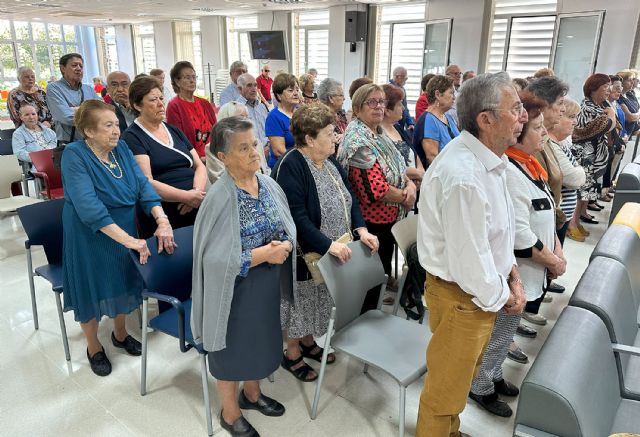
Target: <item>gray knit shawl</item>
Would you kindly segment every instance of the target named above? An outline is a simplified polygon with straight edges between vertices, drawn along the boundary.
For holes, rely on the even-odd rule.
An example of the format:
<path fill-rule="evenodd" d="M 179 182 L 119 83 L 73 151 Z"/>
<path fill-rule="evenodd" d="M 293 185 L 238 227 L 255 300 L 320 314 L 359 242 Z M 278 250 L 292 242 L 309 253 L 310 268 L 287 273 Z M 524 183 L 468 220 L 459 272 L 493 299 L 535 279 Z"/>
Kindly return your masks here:
<path fill-rule="evenodd" d="M 227 325 L 234 293 L 235 281 L 240 272 L 241 262 L 241 239 L 236 184 L 225 170 L 220 178 L 209 190 L 199 209 L 194 227 L 192 284 L 192 302 L 191 325 L 193 337 L 196 343 L 202 343 L 206 351 L 218 351 L 226 348 Z M 290 213 L 286 197 L 279 185 L 269 177 L 257 174 L 261 186 L 267 189 L 275 203 L 286 233 L 295 249 L 282 268 L 281 286 L 282 296 L 292 301 L 295 273 L 295 263 L 290 262 L 296 259 L 295 243 L 296 239 L 296 229 Z"/>

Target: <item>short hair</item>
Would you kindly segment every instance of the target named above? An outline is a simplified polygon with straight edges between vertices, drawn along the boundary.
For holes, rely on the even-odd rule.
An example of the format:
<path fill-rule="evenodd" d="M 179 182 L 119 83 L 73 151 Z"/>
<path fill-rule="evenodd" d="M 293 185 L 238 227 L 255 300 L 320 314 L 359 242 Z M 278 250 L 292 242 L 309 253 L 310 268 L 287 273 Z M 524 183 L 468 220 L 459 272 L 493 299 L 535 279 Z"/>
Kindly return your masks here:
<path fill-rule="evenodd" d="M 248 73 L 244 73 L 237 78 L 236 85 L 239 87 L 244 87 L 248 82 L 248 77 L 251 77 L 255 82 L 255 77 L 252 75 Z"/>
<path fill-rule="evenodd" d="M 594 73 L 587 78 L 583 86 L 583 93 L 585 98 L 591 98 L 591 94 L 604 84 L 612 83 L 608 75 L 601 73 Z"/>
<path fill-rule="evenodd" d="M 66 67 L 66 66 L 70 60 L 74 58 L 78 58 L 83 61 L 83 58 L 81 54 L 77 53 L 68 53 L 64 55 L 59 59 L 59 67 Z"/>
<path fill-rule="evenodd" d="M 315 80 L 314 76 L 308 73 L 305 73 L 300 76 L 298 80 L 300 88 L 303 90 L 307 87 L 306 86 L 315 81 Z"/>
<path fill-rule="evenodd" d="M 149 75 L 157 77 L 161 76 L 164 72 L 162 69 L 158 68 L 154 68 L 149 71 Z"/>
<path fill-rule="evenodd" d="M 239 111 L 244 108 L 246 111 L 246 106 L 236 101 L 230 101 L 220 107 L 217 116 L 217 120 L 219 120 L 239 115 Z"/>
<path fill-rule="evenodd" d="M 404 91 L 399 87 L 395 85 L 391 84 L 383 84 L 382 88 L 385 94 L 385 99 L 387 100 L 386 109 L 393 110 L 397 103 L 402 101 L 404 97 Z"/>
<path fill-rule="evenodd" d="M 320 101 L 324 103 L 328 103 L 330 97 L 335 96 L 338 88 L 342 87 L 342 83 L 334 79 L 330 78 L 326 78 L 318 84 L 317 94 Z"/>
<path fill-rule="evenodd" d="M 617 75 L 609 75 L 609 77 L 611 81 L 611 83 L 618 81 L 621 82 L 623 81 L 623 78 L 621 76 Z"/>
<path fill-rule="evenodd" d="M 29 71 L 34 72 L 33 68 L 29 67 L 22 66 L 18 68 L 17 73 L 17 78 L 20 79 L 25 73 Z"/>
<path fill-rule="evenodd" d="M 171 68 L 170 73 L 171 84 L 173 89 L 175 93 L 179 93 L 179 88 L 177 84 L 177 81 L 183 70 L 188 68 L 195 71 L 195 69 L 192 64 L 188 61 L 179 61 Z"/>
<path fill-rule="evenodd" d="M 26 107 L 30 107 L 33 108 L 37 114 L 39 110 L 35 103 L 25 101 L 18 105 L 18 113 L 20 114 L 22 108 Z"/>
<path fill-rule="evenodd" d="M 373 80 L 368 77 L 362 77 L 354 80 L 351 84 L 349 88 L 349 96 L 352 100 L 355 93 L 358 89 L 364 85 L 373 83 Z"/>
<path fill-rule="evenodd" d="M 565 99 L 565 109 L 566 107 L 565 114 L 566 114 L 571 112 L 576 114 L 580 112 L 581 108 L 580 106 L 575 100 L 568 96 L 566 96 Z"/>
<path fill-rule="evenodd" d="M 451 73 L 451 70 L 453 70 L 455 66 L 459 71 L 460 69 L 459 65 L 455 64 L 451 64 L 447 66 L 445 70 L 445 75 L 447 75 Z"/>
<path fill-rule="evenodd" d="M 530 82 L 526 89 L 535 95 L 535 96 L 544 100 L 550 105 L 554 104 L 558 98 L 563 97 L 568 93 L 569 87 L 567 83 L 554 76 L 544 76 Z"/>
<path fill-rule="evenodd" d="M 533 77 L 537 79 L 544 77 L 554 77 L 555 73 L 553 69 L 546 67 L 545 67 L 538 70 L 534 73 Z"/>
<path fill-rule="evenodd" d="M 625 69 L 616 73 L 616 75 L 620 77 L 624 80 L 628 80 L 633 78 L 636 76 L 636 72 L 633 70 L 629 69 Z"/>
<path fill-rule="evenodd" d="M 248 119 L 243 117 L 233 116 L 228 118 L 220 119 L 213 127 L 211 133 L 210 149 L 215 156 L 220 152 L 227 154 L 229 152 L 230 140 L 233 135 L 241 132 L 245 132 L 254 128 L 253 123 Z"/>
<path fill-rule="evenodd" d="M 406 68 L 402 66 L 398 66 L 394 68 L 392 72 L 392 76 L 395 76 L 400 73 L 403 72 L 406 74 L 408 74 L 408 72 Z"/>
<path fill-rule="evenodd" d="M 453 87 L 454 83 L 452 79 L 447 76 L 443 75 L 436 75 L 428 82 L 425 93 L 427 100 L 430 106 L 436 102 L 436 90 L 442 94 Z"/>
<path fill-rule="evenodd" d="M 530 91 L 525 90 L 518 93 L 524 108 L 527 112 L 528 116 L 528 121 L 524 124 L 520 135 L 519 136 L 517 141 L 520 143 L 526 134 L 532 120 L 538 117 L 544 110 L 549 104 L 543 99 L 537 96 Z"/>
<path fill-rule="evenodd" d="M 94 82 L 100 82 L 101 84 L 102 80 L 100 77 L 93 77 L 92 80 Z"/>
<path fill-rule="evenodd" d="M 317 75 L 318 73 L 317 69 L 315 68 L 309 68 L 307 71 L 307 73 L 313 75 Z"/>
<path fill-rule="evenodd" d="M 230 65 L 229 70 L 229 74 L 230 74 L 236 70 L 241 67 L 247 67 L 245 63 L 241 61 L 235 61 Z"/>
<path fill-rule="evenodd" d="M 468 80 L 468 79 L 471 74 L 475 74 L 475 71 L 471 70 L 470 70 L 463 73 L 462 80 L 464 81 Z"/>
<path fill-rule="evenodd" d="M 427 73 L 429 74 L 424 75 L 421 80 L 420 90 L 423 92 L 426 90 L 427 85 L 432 78 L 437 75 L 431 73 Z"/>
<path fill-rule="evenodd" d="M 335 122 L 335 116 L 327 106 L 323 104 L 305 105 L 295 111 L 291 119 L 290 129 L 294 137 L 295 141 L 296 147 L 304 147 L 307 145 L 306 140 L 306 134 L 315 139 L 320 131 L 327 126 Z"/>
<path fill-rule="evenodd" d="M 466 130 L 473 135 L 477 137 L 479 134 L 479 127 L 477 123 L 477 117 L 481 112 L 498 108 L 502 95 L 504 89 L 508 87 L 513 88 L 509 74 L 505 72 L 492 73 L 478 75 L 473 79 L 463 83 L 458 94 L 456 107 L 461 130 Z"/>
<path fill-rule="evenodd" d="M 149 76 L 137 77 L 130 85 L 129 90 L 129 97 L 130 109 L 137 115 L 139 115 L 139 111 L 135 107 L 135 105 L 141 106 L 144 97 L 154 89 L 158 89 L 160 92 L 164 92 L 160 83 L 155 77 Z"/>
<path fill-rule="evenodd" d="M 77 130 L 84 136 L 86 136 L 86 132 L 90 129 L 94 129 L 98 124 L 101 118 L 98 114 L 103 111 L 110 111 L 115 113 L 115 109 L 114 106 L 107 104 L 99 100 L 85 100 L 76 111 L 74 117 L 74 124 Z"/>
<path fill-rule="evenodd" d="M 370 94 L 377 91 L 384 93 L 384 89 L 380 86 L 374 83 L 370 83 L 364 85 L 357 89 L 352 98 L 352 108 L 353 112 L 357 115 L 365 103 Z"/>
<path fill-rule="evenodd" d="M 521 91 L 525 90 L 528 86 L 529 85 L 529 81 L 523 78 L 515 78 L 511 80 L 513 81 L 512 82 L 518 91 L 518 89 Z"/>
<path fill-rule="evenodd" d="M 131 80 L 128 74 L 122 71 L 116 70 L 109 73 L 106 78 L 107 84 L 107 86 L 109 86 L 110 78 L 111 77 L 114 75 L 118 74 L 125 75 L 130 82 Z"/>
<path fill-rule="evenodd" d="M 274 79 L 272 86 L 272 90 L 275 97 L 278 102 L 280 102 L 279 96 L 287 89 L 291 87 L 298 85 L 298 81 L 295 75 L 287 73 L 279 73 Z"/>

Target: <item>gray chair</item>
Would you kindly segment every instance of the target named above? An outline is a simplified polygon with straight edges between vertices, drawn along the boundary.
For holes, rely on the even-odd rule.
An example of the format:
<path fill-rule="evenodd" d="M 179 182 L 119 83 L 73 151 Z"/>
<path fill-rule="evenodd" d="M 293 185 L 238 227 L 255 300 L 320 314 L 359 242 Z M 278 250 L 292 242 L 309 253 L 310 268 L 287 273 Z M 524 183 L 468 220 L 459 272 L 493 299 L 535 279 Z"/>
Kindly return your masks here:
<path fill-rule="evenodd" d="M 570 300 L 569 305 L 583 308 L 590 311 L 598 316 L 606 326 L 611 342 L 622 345 L 633 346 L 640 352 L 640 333 L 637 322 L 637 312 L 633 299 L 630 281 L 625 267 L 619 262 L 611 258 L 597 257 L 588 266 L 578 284 Z M 615 357 L 618 371 L 621 393 L 624 398 L 640 400 L 640 357 L 616 352 Z"/>
<path fill-rule="evenodd" d="M 402 293 L 408 272 L 407 257 L 410 246 L 417 241 L 418 214 L 414 214 L 394 224 L 391 230 L 392 233 L 396 242 L 397 247 L 401 253 L 405 262 L 404 263 L 401 276 L 398 282 L 398 294 Z M 393 314 L 396 316 L 400 305 L 400 299 L 396 299 L 393 308 Z M 420 318 L 419 323 L 423 323 L 424 315 Z M 409 316 L 405 317 L 408 321 Z"/>
<path fill-rule="evenodd" d="M 425 351 L 431 335 L 425 326 L 411 322 L 382 311 L 382 299 L 386 285 L 387 279 L 378 254 L 371 255 L 369 249 L 358 241 L 348 244 L 352 251 L 352 259 L 344 265 L 328 253 L 317 263 L 334 302 L 325 340 L 320 372 L 316 387 L 311 414 L 312 419 L 316 418 L 322 382 L 325 374 L 327 356 L 331 348 L 364 362 L 366 374 L 369 364 L 385 372 L 395 379 L 399 386 L 400 401 L 399 410 L 399 435 L 404 436 L 406 387 L 426 373 Z M 361 309 L 367 290 L 380 285 L 381 291 L 377 309 L 360 314 Z"/>
<path fill-rule="evenodd" d="M 640 202 L 640 164 L 635 162 L 629 162 L 618 175 L 616 186 L 616 193 L 613 201 L 609 221 L 610 225 L 618 212 L 626 202 Z"/>
<path fill-rule="evenodd" d="M 522 384 L 514 426 L 514 435 L 521 437 L 529 436 L 544 437 L 556 436 L 571 437 L 602 437 L 617 433 L 640 433 L 640 402 L 621 398 L 618 382 L 618 374 L 613 352 L 618 346 L 611 344 L 606 327 L 599 317 L 587 310 L 570 306 L 564 310 Z"/>

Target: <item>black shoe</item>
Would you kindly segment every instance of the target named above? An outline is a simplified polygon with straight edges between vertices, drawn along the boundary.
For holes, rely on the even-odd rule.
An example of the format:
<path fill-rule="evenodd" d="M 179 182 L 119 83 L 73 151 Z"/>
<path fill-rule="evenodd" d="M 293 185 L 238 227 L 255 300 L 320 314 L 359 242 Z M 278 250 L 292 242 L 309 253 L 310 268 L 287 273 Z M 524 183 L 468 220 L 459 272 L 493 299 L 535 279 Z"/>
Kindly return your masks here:
<path fill-rule="evenodd" d="M 507 396 L 513 397 L 519 395 L 519 389 L 513 384 L 502 379 L 502 380 L 495 382 L 494 383 L 495 392 L 502 395 Z"/>
<path fill-rule="evenodd" d="M 603 209 L 595 205 L 597 204 L 593 204 L 589 203 L 587 206 L 587 210 L 594 211 L 596 211 L 597 212 L 602 210 Z"/>
<path fill-rule="evenodd" d="M 593 205 L 596 207 L 601 209 L 601 210 L 605 208 L 604 205 L 600 204 L 596 201 L 594 201 Z"/>
<path fill-rule="evenodd" d="M 266 416 L 277 417 L 282 416 L 285 412 L 285 407 L 277 401 L 268 397 L 261 393 L 256 402 L 250 402 L 246 397 L 243 390 L 241 389 L 238 402 L 241 409 L 251 409 L 256 410 Z"/>
<path fill-rule="evenodd" d="M 509 350 L 507 354 L 507 358 L 511 360 L 520 364 L 524 364 L 528 363 L 528 356 L 519 348 L 515 350 Z"/>
<path fill-rule="evenodd" d="M 106 376 L 110 374 L 112 370 L 112 366 L 105 352 L 103 347 L 102 351 L 96 353 L 91 357 L 87 348 L 87 357 L 89 361 L 91 369 L 96 375 L 101 376 Z"/>
<path fill-rule="evenodd" d="M 228 424 L 224 419 L 221 410 L 220 417 L 220 421 L 221 427 L 227 431 L 232 437 L 260 437 L 259 433 L 253 427 L 242 415 L 232 423 L 234 424 Z"/>
<path fill-rule="evenodd" d="M 519 325 L 516 331 L 516 334 L 523 337 L 528 338 L 534 338 L 537 336 L 537 332 L 535 329 L 531 328 L 528 326 L 522 324 L 520 325 Z"/>
<path fill-rule="evenodd" d="M 599 224 L 599 221 L 598 221 L 591 217 L 586 217 L 581 215 L 580 218 L 581 221 L 586 223 L 593 224 Z"/>
<path fill-rule="evenodd" d="M 124 348 L 127 353 L 134 356 L 140 356 L 142 348 L 141 347 L 141 343 L 134 339 L 131 335 L 127 335 L 127 337 L 121 342 L 117 340 L 113 332 L 112 331 L 111 339 L 114 346 L 120 348 Z"/>
<path fill-rule="evenodd" d="M 510 417 L 512 414 L 512 410 L 506 402 L 499 400 L 497 392 L 492 394 L 483 396 L 474 394 L 475 393 L 470 392 L 469 395 L 470 398 L 475 401 L 481 406 L 488 411 L 493 414 L 502 417 Z"/>
<path fill-rule="evenodd" d="M 565 291 L 565 287 L 561 285 L 554 282 L 551 282 L 549 286 L 547 286 L 546 290 L 547 292 L 562 293 Z"/>

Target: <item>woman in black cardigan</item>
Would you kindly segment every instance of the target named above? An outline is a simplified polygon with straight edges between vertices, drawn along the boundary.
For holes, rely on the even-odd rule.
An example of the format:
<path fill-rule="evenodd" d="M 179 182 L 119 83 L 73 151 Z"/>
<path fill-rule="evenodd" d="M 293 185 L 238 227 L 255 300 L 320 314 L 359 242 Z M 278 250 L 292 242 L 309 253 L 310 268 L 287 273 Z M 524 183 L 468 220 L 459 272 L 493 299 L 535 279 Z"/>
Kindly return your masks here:
<path fill-rule="evenodd" d="M 302 257 L 303 253 L 316 252 L 320 254 L 330 253 L 342 262 L 347 262 L 351 256 L 351 251 L 347 245 L 336 241 L 345 233 L 354 234 L 374 252 L 378 250 L 378 239 L 367 231 L 357 199 L 352 191 L 345 172 L 332 155 L 334 151 L 334 117 L 325 105 L 302 106 L 295 112 L 291 121 L 291 127 L 297 146 L 281 158 L 272 171 L 272 177 L 278 181 L 286 195 L 297 230 L 299 253 L 297 264 L 297 285 L 293 303 L 283 300 L 281 304 L 281 325 L 287 332 L 287 348 L 283 357 L 282 366 L 300 380 L 307 382 L 317 380 L 317 373 L 304 361 L 304 357 L 320 362 L 323 351 L 315 342 L 314 338 L 326 334 L 333 301 L 325 285 L 316 285 L 312 279 Z M 327 360 L 328 364 L 335 362 L 335 355 L 330 353 Z"/>

